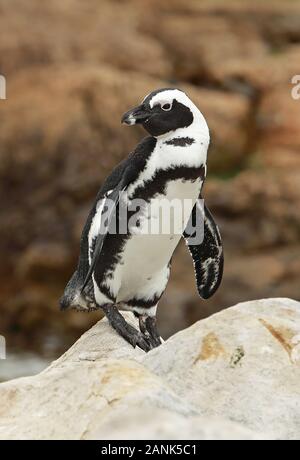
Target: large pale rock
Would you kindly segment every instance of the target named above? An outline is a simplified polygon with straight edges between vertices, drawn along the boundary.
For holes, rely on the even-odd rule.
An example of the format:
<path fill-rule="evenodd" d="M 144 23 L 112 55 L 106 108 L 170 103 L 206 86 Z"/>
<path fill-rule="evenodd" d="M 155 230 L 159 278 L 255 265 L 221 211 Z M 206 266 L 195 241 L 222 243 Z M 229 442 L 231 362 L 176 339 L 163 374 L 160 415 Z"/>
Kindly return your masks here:
<path fill-rule="evenodd" d="M 237 424 L 227 420 L 219 418 L 212 418 L 197 416 L 188 416 L 164 409 L 147 407 L 144 406 L 140 408 L 135 407 L 129 409 L 125 407 L 118 409 L 108 417 L 107 421 L 101 429 L 101 434 L 98 429 L 94 432 L 98 436 L 102 439 L 134 439 L 138 440 L 153 439 L 184 439 L 207 440 L 250 440 L 267 439 L 267 437 L 253 432 Z"/>
<path fill-rule="evenodd" d="M 45 439 L 69 438 L 82 439 L 150 438 L 195 439 L 259 439 L 257 433 L 266 438 L 295 439 L 300 437 L 300 303 L 287 299 L 270 299 L 249 302 L 235 306 L 198 323 L 174 336 L 158 348 L 147 354 L 138 349 L 133 349 L 121 338 L 114 333 L 106 321 L 102 320 L 90 330 L 64 355 L 39 375 L 11 381 L 0 385 L 0 438 Z"/>
<path fill-rule="evenodd" d="M 300 303 L 285 299 L 270 299 L 245 303 L 215 315 L 174 336 L 164 345 L 165 352 L 158 365 L 157 359 L 158 349 L 145 357 L 144 362 L 156 373 L 165 379 L 173 390 L 200 410 L 201 414 L 222 416 L 241 423 L 251 429 L 261 432 L 267 432 L 278 438 L 299 438 L 300 420 Z"/>

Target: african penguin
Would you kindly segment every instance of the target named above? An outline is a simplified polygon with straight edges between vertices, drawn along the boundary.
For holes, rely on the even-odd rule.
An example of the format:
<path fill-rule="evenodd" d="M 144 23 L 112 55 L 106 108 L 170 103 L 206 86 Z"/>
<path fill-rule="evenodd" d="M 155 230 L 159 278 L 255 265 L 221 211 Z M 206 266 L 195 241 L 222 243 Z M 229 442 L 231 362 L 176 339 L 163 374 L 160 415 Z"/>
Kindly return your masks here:
<path fill-rule="evenodd" d="M 161 341 L 156 325 L 156 313 L 157 305 L 166 288 L 170 273 L 171 258 L 181 238 L 185 239 L 193 260 L 198 292 L 205 299 L 214 294 L 221 281 L 223 270 L 223 250 L 219 231 L 208 208 L 200 205 L 201 191 L 206 175 L 207 152 L 210 140 L 209 131 L 204 116 L 184 92 L 173 88 L 165 88 L 154 91 L 145 97 L 141 104 L 123 115 L 122 122 L 128 125 L 141 124 L 150 135 L 142 140 L 130 155 L 115 168 L 100 189 L 82 232 L 78 265 L 66 288 L 60 303 L 62 309 L 73 308 L 87 311 L 101 307 L 113 328 L 130 343 L 147 351 L 159 345 Z M 139 319 L 139 330 L 127 323 L 119 310 L 131 310 Z M 189 225 L 196 232 L 198 227 L 203 229 L 202 238 L 194 244 Z M 161 212 L 161 203 L 173 203 L 173 212 Z M 158 227 L 164 215 L 168 224 L 167 232 Z M 132 210 L 132 204 L 137 202 L 138 206 Z M 185 212 L 175 213 L 180 208 Z M 132 218 L 134 223 L 129 227 Z"/>

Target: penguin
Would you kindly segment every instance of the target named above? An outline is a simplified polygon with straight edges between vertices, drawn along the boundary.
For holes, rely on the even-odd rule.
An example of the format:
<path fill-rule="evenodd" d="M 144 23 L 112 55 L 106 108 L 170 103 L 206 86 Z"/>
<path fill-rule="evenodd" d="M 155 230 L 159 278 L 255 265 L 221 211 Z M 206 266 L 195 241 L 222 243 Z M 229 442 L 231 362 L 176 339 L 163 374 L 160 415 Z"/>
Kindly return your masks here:
<path fill-rule="evenodd" d="M 71 308 L 81 311 L 102 310 L 113 328 L 134 347 L 138 346 L 146 352 L 160 345 L 161 341 L 156 322 L 157 305 L 166 288 L 170 275 L 172 256 L 181 238 L 185 240 L 193 261 L 198 294 L 205 300 L 215 293 L 221 283 L 224 261 L 222 242 L 218 227 L 202 198 L 201 192 L 206 176 L 207 153 L 210 141 L 209 130 L 204 116 L 184 91 L 176 88 L 162 88 L 149 93 L 139 105 L 124 114 L 121 121 L 128 126 L 141 125 L 149 135 L 142 140 L 124 161 L 115 167 L 100 189 L 83 229 L 80 244 L 80 253 L 77 268 L 67 285 L 60 301 L 62 311 Z M 138 328 L 134 327 L 125 320 L 121 310 L 131 311 L 138 319 Z M 172 204 L 171 212 L 160 212 L 161 204 Z M 167 229 L 157 229 L 163 216 L 167 218 Z M 198 232 L 202 236 L 194 238 Z"/>

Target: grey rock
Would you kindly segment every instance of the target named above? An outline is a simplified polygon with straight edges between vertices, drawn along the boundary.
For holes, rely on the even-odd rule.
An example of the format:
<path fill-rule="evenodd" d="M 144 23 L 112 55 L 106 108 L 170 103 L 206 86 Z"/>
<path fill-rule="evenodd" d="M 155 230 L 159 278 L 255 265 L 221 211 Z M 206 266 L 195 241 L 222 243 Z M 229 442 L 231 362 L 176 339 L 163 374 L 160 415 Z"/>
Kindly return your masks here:
<path fill-rule="evenodd" d="M 176 334 L 158 348 L 147 354 L 138 349 L 134 349 L 113 331 L 105 319 L 99 322 L 87 332 L 60 358 L 38 375 L 19 379 L 0 384 L 0 439 L 275 439 L 299 439 L 300 432 L 300 303 L 287 299 L 269 299 L 243 303 L 198 322 L 191 327 Z M 126 313 L 126 318 L 134 323 L 134 318 Z"/>

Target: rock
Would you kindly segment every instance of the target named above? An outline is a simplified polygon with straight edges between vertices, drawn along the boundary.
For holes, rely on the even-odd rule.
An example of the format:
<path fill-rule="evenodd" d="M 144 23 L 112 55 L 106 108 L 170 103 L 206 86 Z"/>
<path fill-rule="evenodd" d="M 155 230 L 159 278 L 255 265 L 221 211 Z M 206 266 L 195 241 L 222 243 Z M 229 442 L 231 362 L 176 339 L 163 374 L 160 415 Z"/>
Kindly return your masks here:
<path fill-rule="evenodd" d="M 70 350 L 39 375 L 10 381 L 0 385 L 0 439 L 165 439 L 298 439 L 300 432 L 300 303 L 287 299 L 267 299 L 239 304 L 200 322 L 176 334 L 158 348 L 146 354 L 139 349 L 133 349 L 111 329 L 106 320 L 101 321 L 79 339 Z M 133 320 L 129 313 L 126 318 Z"/>
<path fill-rule="evenodd" d="M 291 170 L 284 174 L 280 170 L 270 171 L 253 170 L 243 172 L 228 182 L 221 181 L 217 183 L 209 182 L 206 189 L 207 202 L 218 216 L 224 239 L 230 247 L 230 250 L 247 251 L 274 249 L 284 246 L 298 244 L 299 240 L 299 215 L 298 211 L 300 204 L 300 174 L 298 170 Z"/>
<path fill-rule="evenodd" d="M 253 2 L 226 2 L 219 3 L 208 1 L 199 2 L 193 1 L 188 3 L 183 0 L 172 2 L 172 8 L 168 2 L 156 1 L 156 14 L 154 18 L 150 13 L 142 23 L 151 36 L 158 37 L 169 51 L 175 74 L 182 79 L 212 86 L 226 87 L 230 90 L 250 95 L 252 89 L 264 89 L 268 88 L 278 81 L 278 77 L 287 76 L 291 65 L 291 60 L 287 58 L 291 49 L 300 42 L 300 9 L 298 4 L 292 1 L 288 1 L 284 4 L 274 1 L 263 4 L 257 1 Z M 296 63 L 294 59 L 294 68 Z"/>
<path fill-rule="evenodd" d="M 31 68 L 56 64 L 68 64 L 75 62 L 79 67 L 95 63 L 108 63 L 124 71 L 143 69 L 144 73 L 160 77 L 169 77 L 170 67 L 165 50 L 156 38 L 148 36 L 139 29 L 138 15 L 143 13 L 143 8 L 139 7 L 139 2 L 129 2 L 120 8 L 118 2 L 112 2 L 108 0 L 102 0 L 101 4 L 96 0 L 91 0 L 88 5 L 84 5 L 78 0 L 69 0 L 63 5 L 58 0 L 54 0 L 43 9 L 38 0 L 31 0 L 30 4 L 21 5 L 16 9 L 10 4 L 1 4 L 1 26 L 4 38 L 0 45 L 0 61 L 1 71 L 6 74 L 11 74 L 27 67 Z M 28 20 L 33 17 L 38 18 L 28 34 Z"/>
<path fill-rule="evenodd" d="M 262 160 L 266 167 L 277 167 L 282 172 L 283 168 L 290 170 L 299 170 L 300 164 L 299 154 L 300 142 L 299 126 L 300 120 L 300 111 L 299 109 L 300 101 L 292 98 L 292 90 L 293 86 L 291 80 L 294 75 L 299 75 L 295 67 L 287 76 L 284 84 L 277 85 L 262 98 L 260 109 L 257 116 L 258 118 L 260 134 L 260 141 L 258 145 L 258 149 L 261 153 Z M 298 46 L 297 53 L 297 62 L 299 62 L 300 50 L 300 46 Z"/>
<path fill-rule="evenodd" d="M 254 63 L 256 59 L 266 56 L 268 49 L 267 44 L 261 39 L 257 23 L 247 10 L 247 6 L 240 11 L 230 5 L 223 5 L 219 8 L 215 6 L 211 7 L 208 2 L 205 6 L 199 6 L 198 2 L 192 2 L 186 8 L 186 1 L 177 2 L 178 10 L 172 4 L 172 8 L 168 8 L 166 2 L 157 2 L 158 11 L 163 9 L 163 13 L 146 19 L 143 24 L 146 29 L 160 40 L 171 53 L 174 70 L 179 79 L 208 84 L 208 82 L 216 83 L 220 70 L 225 62 L 240 60 Z M 226 77 L 230 76 L 229 72 Z"/>
<path fill-rule="evenodd" d="M 156 351 L 146 357 L 147 366 L 167 380 L 172 389 L 201 409 L 201 414 L 223 416 L 262 433 L 267 433 L 282 439 L 299 437 L 300 390 L 297 382 L 300 374 L 299 361 L 299 353 L 300 303 L 285 299 L 270 299 L 240 304 L 193 326 L 188 331 L 183 331 L 172 338 L 164 345 L 168 358 L 164 364 L 162 357 L 158 366 L 155 357 Z M 189 358 L 183 356 L 187 342 L 190 350 Z"/>
<path fill-rule="evenodd" d="M 235 423 L 218 418 L 213 418 L 197 416 L 193 416 L 187 417 L 169 410 L 148 407 L 136 408 L 129 408 L 117 409 L 115 413 L 110 416 L 105 426 L 101 427 L 101 433 L 95 432 L 96 439 L 100 439 L 96 436 L 100 435 L 101 439 L 121 439 L 126 440 L 130 439 L 139 440 L 151 439 L 156 440 L 184 439 L 205 440 L 253 440 L 266 439 L 267 437 L 254 433 Z M 124 424 L 124 417 L 126 422 Z"/>

